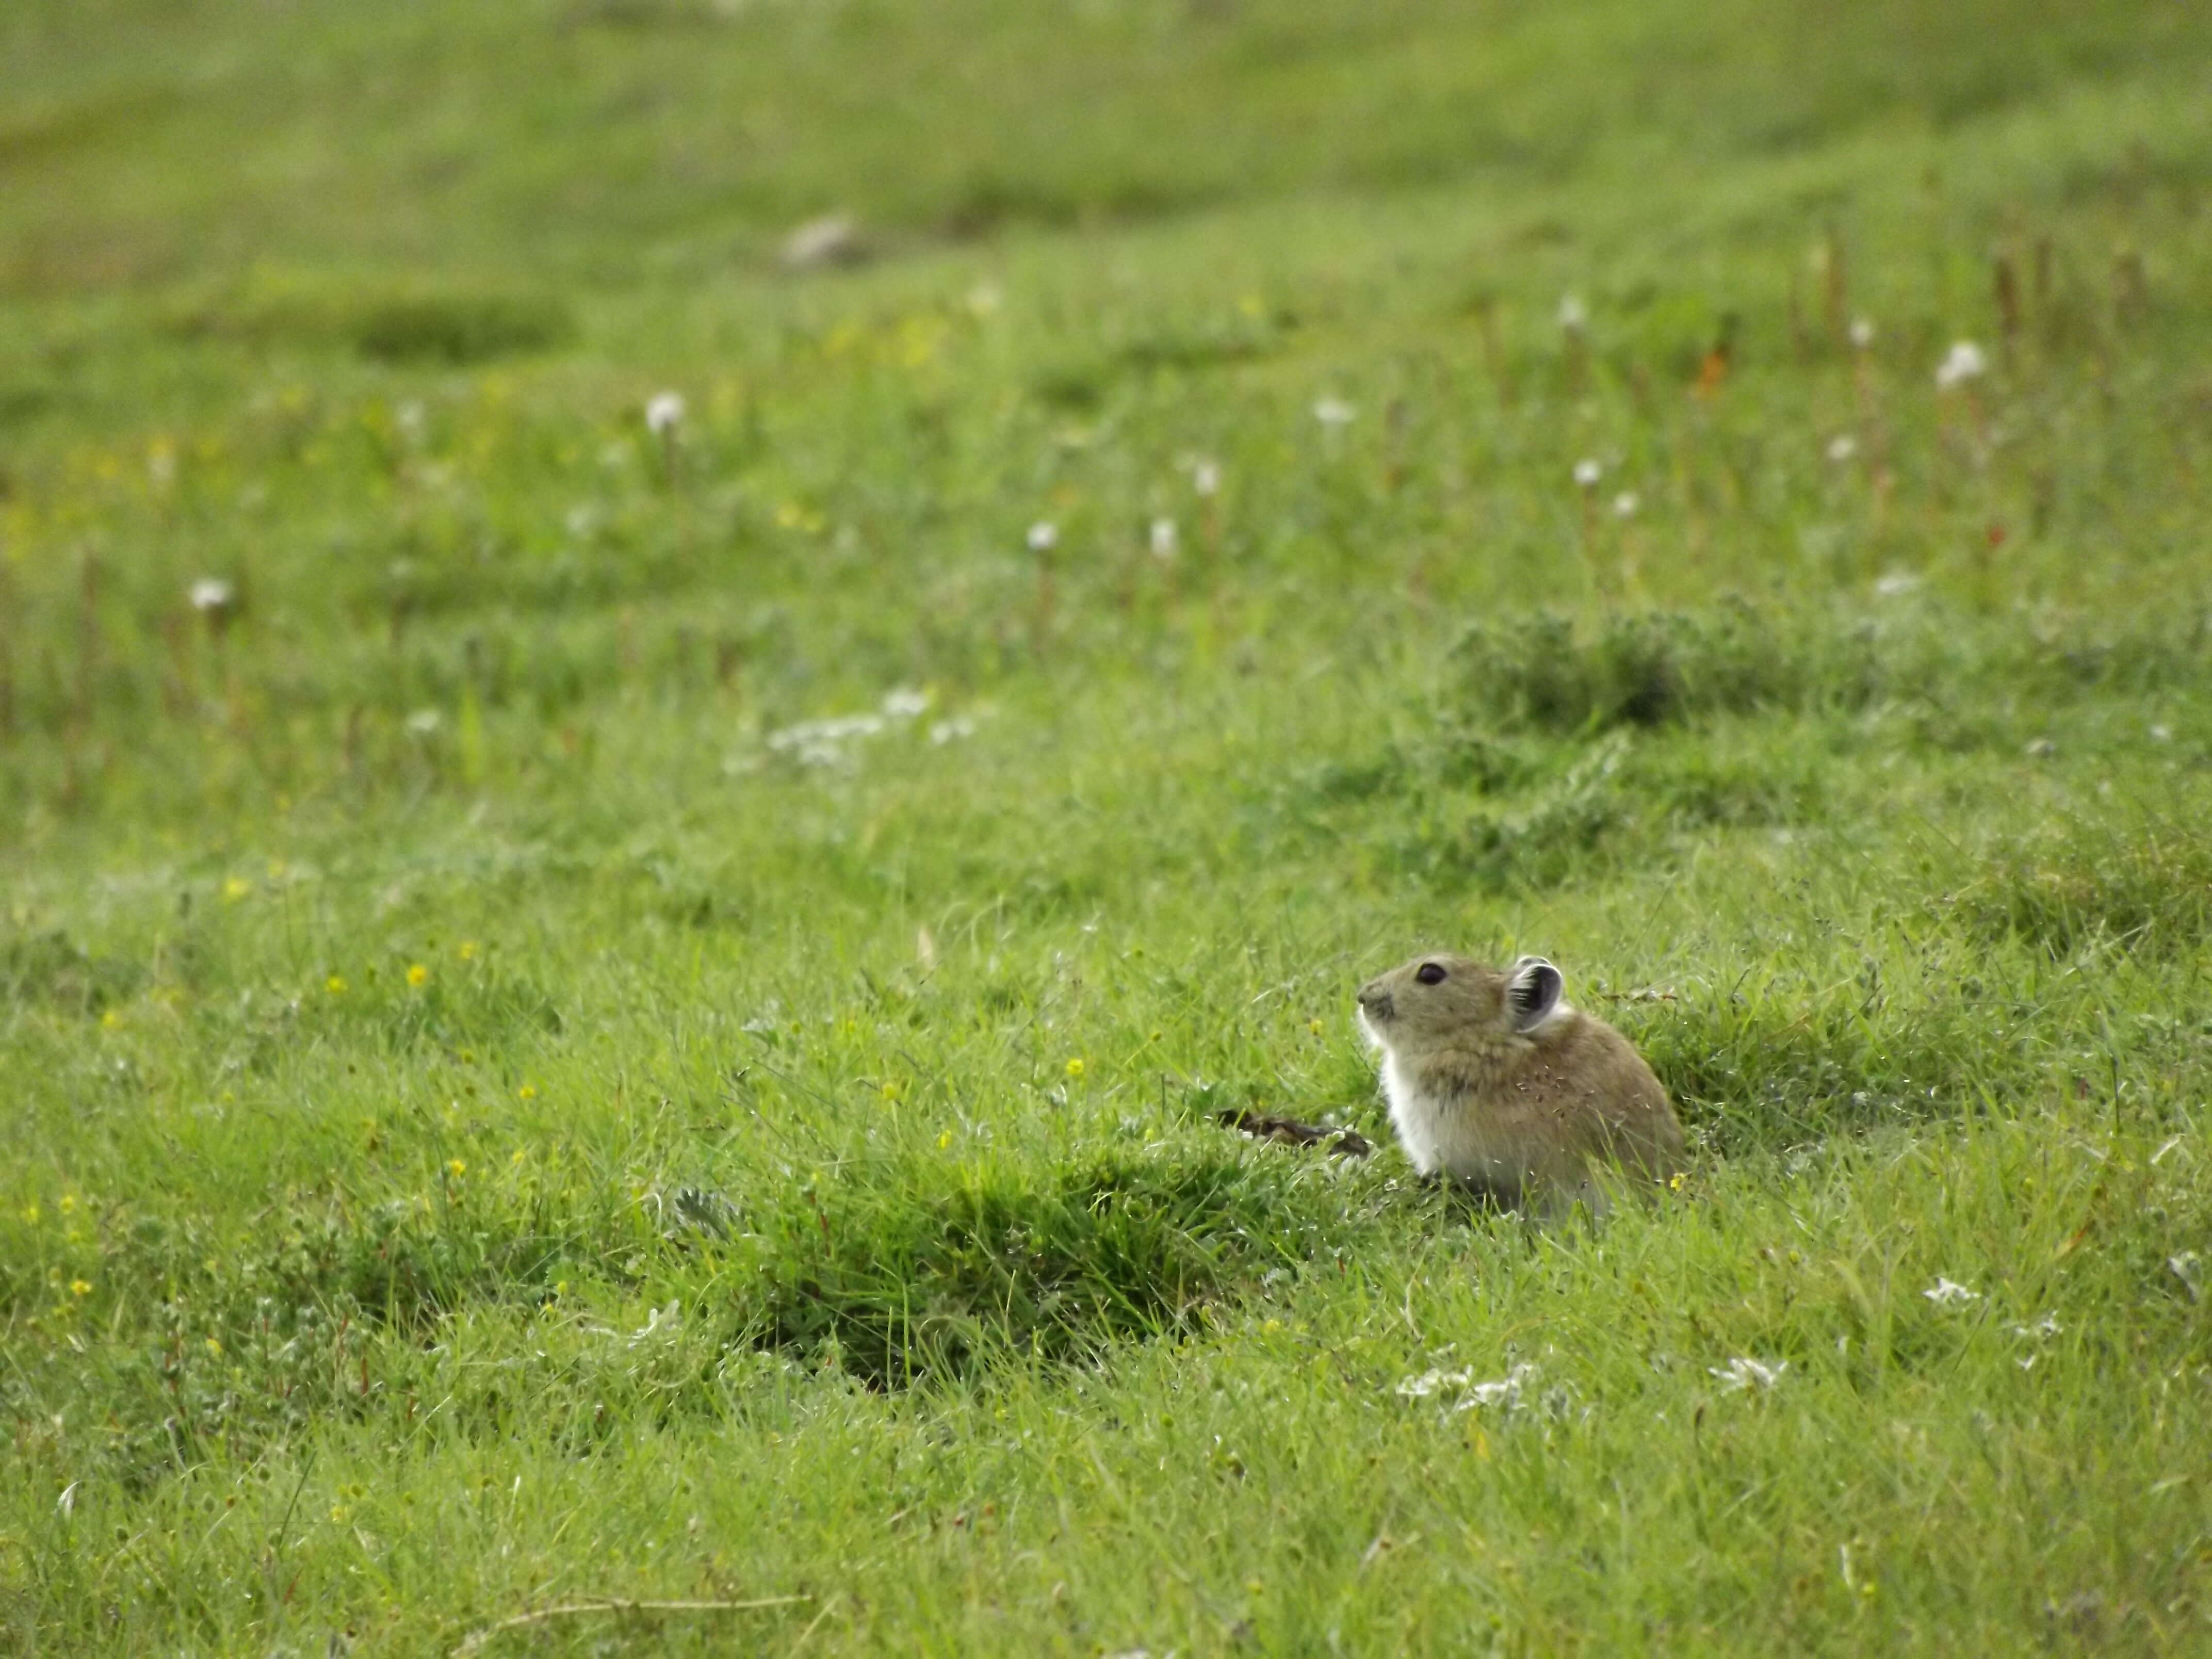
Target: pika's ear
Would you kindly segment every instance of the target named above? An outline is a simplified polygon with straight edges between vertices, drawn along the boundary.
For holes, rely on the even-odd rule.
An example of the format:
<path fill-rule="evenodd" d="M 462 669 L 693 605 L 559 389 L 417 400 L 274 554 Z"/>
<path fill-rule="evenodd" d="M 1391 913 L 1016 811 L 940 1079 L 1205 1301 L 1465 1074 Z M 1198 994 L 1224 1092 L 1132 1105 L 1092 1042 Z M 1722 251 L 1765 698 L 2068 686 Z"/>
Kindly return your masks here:
<path fill-rule="evenodd" d="M 1523 957 L 1518 963 L 1506 986 L 1505 998 L 1515 1030 L 1526 1033 L 1544 1022 L 1559 1006 L 1563 985 L 1562 975 L 1553 964 L 1540 957 Z"/>

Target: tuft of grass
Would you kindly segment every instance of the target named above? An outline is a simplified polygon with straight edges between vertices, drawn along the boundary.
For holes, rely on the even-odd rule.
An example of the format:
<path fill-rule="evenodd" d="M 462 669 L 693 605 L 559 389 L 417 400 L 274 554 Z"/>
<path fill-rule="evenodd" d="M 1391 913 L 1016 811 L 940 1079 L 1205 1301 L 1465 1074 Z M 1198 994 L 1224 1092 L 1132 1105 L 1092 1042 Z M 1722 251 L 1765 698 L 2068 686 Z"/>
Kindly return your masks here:
<path fill-rule="evenodd" d="M 1978 874 L 1937 899 L 1936 908 L 1984 945 L 2020 941 L 2062 962 L 2091 951 L 2167 959 L 2195 951 L 2212 934 L 2212 847 L 2194 818 L 2172 811 L 2138 807 L 2136 811 L 2091 816 L 2076 811 L 2047 827 L 2006 839 L 1987 854 Z"/>
<path fill-rule="evenodd" d="M 1506 726 L 1559 732 L 1605 731 L 1617 726 L 1656 727 L 1727 714 L 1847 712 L 1905 690 L 1912 678 L 1871 624 L 1837 626 L 1832 620 L 1739 602 L 1703 611 L 1606 612 L 1587 627 L 1558 613 L 1475 625 L 1462 636 L 1455 653 L 1458 696 L 1468 712 Z"/>
<path fill-rule="evenodd" d="M 368 359 L 392 363 L 428 362 L 461 367 L 519 354 L 547 351 L 569 342 L 577 331 L 574 314 L 564 303 L 550 298 L 495 295 L 416 296 L 384 301 L 363 307 L 348 329 L 354 345 Z"/>
<path fill-rule="evenodd" d="M 1246 1153 L 1226 1134 L 1209 1143 L 1092 1154 L 1061 1169 L 896 1165 L 809 1189 L 805 1206 L 787 1206 L 752 1286 L 733 1312 L 738 1326 L 812 1363 L 830 1364 L 878 1387 L 975 1377 L 1014 1355 L 1059 1363 L 1098 1360 L 1115 1341 L 1188 1333 L 1224 1297 L 1274 1270 L 1302 1268 L 1324 1250 L 1341 1255 L 1361 1236 L 1365 1183 L 1333 1162 Z"/>

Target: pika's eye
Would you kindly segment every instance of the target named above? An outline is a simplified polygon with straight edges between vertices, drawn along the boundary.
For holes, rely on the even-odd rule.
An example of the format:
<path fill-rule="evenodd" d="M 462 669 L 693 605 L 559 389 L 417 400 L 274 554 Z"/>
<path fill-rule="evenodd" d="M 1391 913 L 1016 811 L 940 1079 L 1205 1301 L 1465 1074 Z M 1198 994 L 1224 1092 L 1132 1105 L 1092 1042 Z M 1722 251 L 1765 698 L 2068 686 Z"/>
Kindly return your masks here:
<path fill-rule="evenodd" d="M 1435 963 L 1425 963 L 1418 969 L 1415 976 L 1421 984 L 1432 986 L 1442 982 L 1447 978 L 1447 970 L 1441 965 Z"/>

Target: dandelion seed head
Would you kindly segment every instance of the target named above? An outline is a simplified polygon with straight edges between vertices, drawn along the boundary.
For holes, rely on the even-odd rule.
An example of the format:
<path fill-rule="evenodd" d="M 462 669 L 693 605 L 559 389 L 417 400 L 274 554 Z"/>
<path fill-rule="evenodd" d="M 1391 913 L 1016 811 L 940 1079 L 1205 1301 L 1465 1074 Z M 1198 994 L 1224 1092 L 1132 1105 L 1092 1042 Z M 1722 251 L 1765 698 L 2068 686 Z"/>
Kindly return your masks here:
<path fill-rule="evenodd" d="M 206 614 L 226 612 L 233 607 L 236 596 L 234 586 L 229 580 L 216 577 L 204 577 L 191 582 L 188 590 L 189 603 L 195 611 Z"/>
<path fill-rule="evenodd" d="M 1850 460 L 1857 453 L 1857 441 L 1850 434 L 1841 434 L 1832 439 L 1826 447 L 1826 454 L 1831 462 L 1841 464 Z"/>
<path fill-rule="evenodd" d="M 1222 471 L 1218 463 L 1208 459 L 1200 459 L 1194 465 L 1192 478 L 1194 491 L 1201 497 L 1212 497 L 1219 493 L 1222 482 Z"/>
<path fill-rule="evenodd" d="M 1043 553 L 1053 550 L 1058 544 L 1059 533 L 1056 525 L 1049 521 L 1039 520 L 1030 526 L 1026 532 L 1025 542 L 1030 550 L 1036 553 Z"/>
<path fill-rule="evenodd" d="M 647 400 L 645 409 L 645 417 L 649 431 L 656 437 L 665 438 L 672 434 L 686 416 L 686 402 L 678 392 L 665 391 L 653 395 Z"/>
<path fill-rule="evenodd" d="M 1849 326 L 1848 334 L 1850 343 L 1856 349 L 1863 350 L 1870 347 L 1875 337 L 1876 331 L 1872 320 L 1863 316 L 1853 319 Z"/>
<path fill-rule="evenodd" d="M 1987 368 L 1987 359 L 1982 349 L 1973 342 L 1962 340 L 1954 343 L 1936 370 L 1935 378 L 1938 390 L 1948 390 L 1984 374 Z"/>
<path fill-rule="evenodd" d="M 1601 478 L 1603 468 L 1601 463 L 1594 458 L 1584 458 L 1575 464 L 1572 473 L 1575 483 L 1585 490 L 1594 489 Z"/>
<path fill-rule="evenodd" d="M 1624 490 L 1616 495 L 1613 502 L 1613 512 L 1617 518 L 1627 519 L 1635 515 L 1640 506 L 1640 499 L 1636 491 Z"/>
<path fill-rule="evenodd" d="M 1923 1296 L 1939 1307 L 1961 1305 L 1981 1299 L 1980 1293 L 1940 1275 L 1936 1285 L 1922 1292 Z"/>
<path fill-rule="evenodd" d="M 1354 406 L 1334 396 L 1324 396 L 1313 405 L 1313 413 L 1316 418 L 1325 428 L 1336 429 L 1346 425 L 1355 418 L 1358 411 Z"/>
<path fill-rule="evenodd" d="M 1567 333 L 1579 333 L 1586 329 L 1589 322 L 1589 313 L 1585 303 L 1577 294 L 1569 292 L 1563 295 L 1558 307 L 1556 317 L 1559 326 Z"/>
<path fill-rule="evenodd" d="M 1153 519 L 1149 527 L 1149 547 L 1153 556 L 1163 561 L 1170 560 L 1176 555 L 1178 545 L 1178 531 L 1175 520 L 1164 516 Z"/>
<path fill-rule="evenodd" d="M 1789 1368 L 1789 1361 L 1765 1362 L 1747 1357 L 1740 1356 L 1730 1360 L 1726 1367 L 1709 1368 L 1709 1374 L 1718 1380 L 1725 1390 L 1751 1393 L 1766 1392 L 1774 1389 Z"/>

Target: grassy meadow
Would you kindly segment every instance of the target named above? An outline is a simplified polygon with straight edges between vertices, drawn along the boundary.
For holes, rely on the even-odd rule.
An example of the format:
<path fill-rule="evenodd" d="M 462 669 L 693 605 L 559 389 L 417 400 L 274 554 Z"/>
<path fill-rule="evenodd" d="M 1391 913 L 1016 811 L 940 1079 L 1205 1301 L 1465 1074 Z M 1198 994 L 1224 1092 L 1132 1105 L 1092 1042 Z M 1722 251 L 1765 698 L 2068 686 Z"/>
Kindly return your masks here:
<path fill-rule="evenodd" d="M 0 1652 L 258 1655 L 2208 1652 L 2212 1640 L 2212 13 L 2171 0 L 1322 5 L 1316 0 L 410 0 L 20 1 L 0 21 Z M 1428 947 L 1543 954 L 1642 1047 L 1679 1102 L 1696 1167 L 1656 1204 L 1540 1230 L 1422 1188 L 1392 1146 L 1362 1162 L 1238 1137 L 1216 1115 L 1247 1106 L 1389 1134 L 1350 1000 L 1364 976 Z M 829 258 L 787 258 L 793 231 L 835 214 Z"/>

